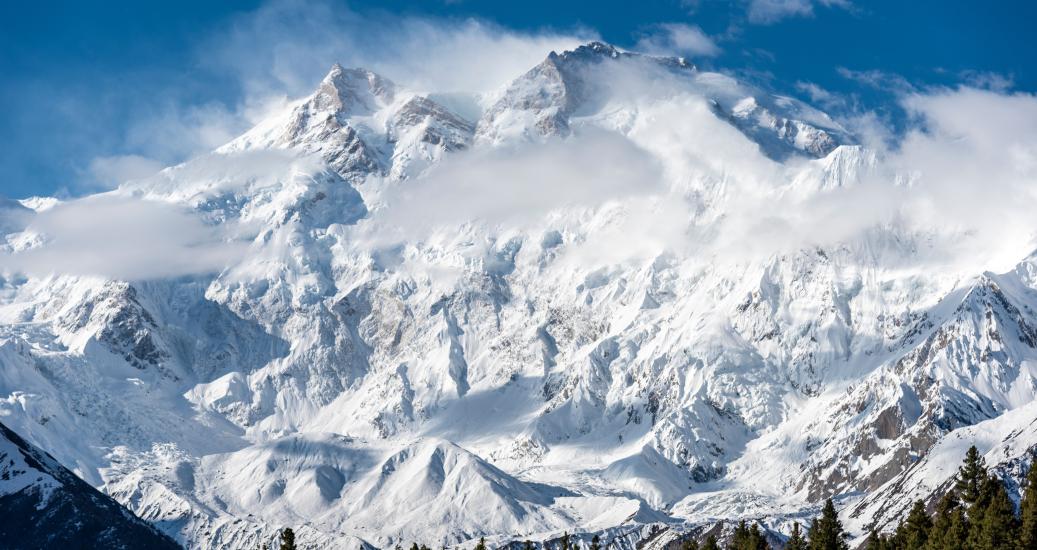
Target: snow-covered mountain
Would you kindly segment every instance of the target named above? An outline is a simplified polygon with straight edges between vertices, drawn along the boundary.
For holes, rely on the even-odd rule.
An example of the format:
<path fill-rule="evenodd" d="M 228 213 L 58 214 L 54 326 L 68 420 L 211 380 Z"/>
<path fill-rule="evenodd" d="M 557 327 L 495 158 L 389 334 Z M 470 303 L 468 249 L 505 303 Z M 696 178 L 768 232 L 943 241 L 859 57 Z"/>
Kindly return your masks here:
<path fill-rule="evenodd" d="M 123 281 L 100 275 L 0 273 L 0 416 L 18 432 L 151 523 L 191 548 L 251 548 L 291 525 L 303 544 L 385 547 L 408 541 L 455 545 L 485 537 L 494 543 L 597 533 L 625 548 L 650 539 L 653 546 L 724 520 L 758 519 L 778 534 L 815 511 L 819 500 L 834 495 L 855 532 L 893 520 L 915 495 L 939 490 L 972 440 L 1007 476 L 1019 476 L 1037 440 L 1032 428 L 1037 381 L 1037 259 L 1025 255 L 1006 273 L 928 268 L 928 261 L 961 234 L 895 217 L 813 240 L 762 226 L 778 209 L 809 215 L 851 192 L 895 193 L 911 184 L 823 112 L 720 73 L 702 71 L 685 59 L 649 57 L 593 43 L 548 58 L 490 95 L 412 91 L 368 70 L 333 67 L 316 91 L 216 151 L 100 197 L 154 203 L 188 211 L 233 244 L 219 272 Z M 49 236 L 32 221 L 63 205 L 37 199 L 1 205 L 5 252 L 14 257 L 47 247 Z"/>
<path fill-rule="evenodd" d="M 53 457 L 32 446 L 0 423 L 0 511 L 4 520 L 0 526 L 0 535 L 6 548 L 94 548 L 99 547 L 127 549 L 136 548 L 177 549 L 177 544 L 154 527 L 136 517 L 109 497 L 101 493 L 55 461 Z"/>

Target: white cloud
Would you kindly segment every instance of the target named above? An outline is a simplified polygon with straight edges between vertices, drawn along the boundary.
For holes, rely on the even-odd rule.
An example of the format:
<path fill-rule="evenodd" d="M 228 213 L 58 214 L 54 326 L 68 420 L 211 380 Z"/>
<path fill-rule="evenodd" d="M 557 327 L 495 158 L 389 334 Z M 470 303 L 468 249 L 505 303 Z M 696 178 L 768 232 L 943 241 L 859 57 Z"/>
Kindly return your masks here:
<path fill-rule="evenodd" d="M 827 109 L 845 107 L 845 98 L 838 94 L 832 92 L 812 82 L 798 81 L 794 86 L 799 90 L 805 93 L 810 99 L 814 103 Z"/>
<path fill-rule="evenodd" d="M 232 109 L 218 103 L 182 106 L 172 104 L 149 116 L 143 117 L 129 127 L 126 137 L 126 145 L 132 149 L 142 151 L 149 156 L 162 159 L 182 159 L 209 151 L 229 141 L 248 128 L 248 122 L 243 115 L 244 106 Z"/>
<path fill-rule="evenodd" d="M 914 254 L 897 259 L 920 265 L 936 265 L 968 276 L 984 270 L 1007 269 L 1034 249 L 1037 224 L 1032 215 L 1037 204 L 1037 97 L 969 88 L 932 90 L 905 95 L 902 101 L 914 124 L 900 140 L 894 140 L 882 120 L 869 113 L 858 114 L 856 128 L 864 130 L 865 143 L 876 153 L 876 166 L 862 171 L 859 179 L 835 190 L 798 192 L 792 185 L 805 171 L 819 171 L 823 161 L 790 160 L 781 165 L 766 158 L 744 135 L 713 115 L 705 101 L 693 95 L 669 95 L 662 101 L 653 100 L 652 90 L 669 88 L 660 76 L 642 73 L 625 75 L 617 69 L 604 75 L 618 97 L 641 97 L 636 117 L 623 128 L 631 140 L 659 163 L 663 184 L 627 198 L 609 214 L 580 223 L 606 223 L 566 250 L 572 261 L 587 263 L 649 257 L 665 249 L 681 254 L 752 261 L 816 246 L 829 247 L 855 243 L 881 247 L 893 229 L 900 238 L 922 242 Z M 550 202 L 533 209 L 537 214 L 550 207 Z M 523 211 L 519 200 L 511 217 Z"/>
<path fill-rule="evenodd" d="M 242 133 L 258 120 L 257 112 L 269 113 L 253 100 L 233 108 L 217 103 L 208 103 L 200 105 L 184 105 L 169 101 L 162 106 L 135 118 L 126 125 L 122 139 L 122 150 L 135 152 L 130 154 L 105 155 L 92 158 L 86 170 L 80 170 L 82 179 L 73 186 L 79 193 L 113 188 L 129 181 L 145 178 L 168 166 L 211 151 Z M 278 98 L 267 98 L 270 103 L 276 102 Z"/>
<path fill-rule="evenodd" d="M 747 15 L 750 22 L 758 24 L 771 24 L 789 17 L 808 17 L 813 15 L 815 5 L 821 5 L 827 7 L 837 7 L 849 10 L 853 5 L 847 0 L 749 0 Z"/>
<path fill-rule="evenodd" d="M 663 23 L 655 26 L 636 43 L 634 50 L 657 55 L 679 55 L 709 57 L 719 55 L 721 50 L 714 40 L 697 26 L 678 23 Z"/>
<path fill-rule="evenodd" d="M 874 69 L 870 70 L 854 70 L 839 66 L 836 70 L 842 77 L 866 86 L 896 94 L 904 94 L 917 92 L 917 88 L 901 75 Z"/>
<path fill-rule="evenodd" d="M 422 177 L 393 188 L 382 200 L 386 206 L 375 214 L 370 226 L 375 241 L 418 240 L 435 228 L 442 226 L 453 227 L 471 221 L 481 222 L 491 227 L 502 226 L 514 227 L 540 220 L 552 210 L 577 207 L 594 207 L 630 196 L 655 194 L 665 191 L 659 166 L 650 154 L 617 133 L 589 130 L 568 139 L 510 147 L 476 150 L 458 154 L 445 160 Z"/>
<path fill-rule="evenodd" d="M 97 157 L 91 161 L 89 168 L 90 176 L 100 185 L 105 188 L 113 188 L 128 181 L 142 179 L 157 173 L 164 167 L 162 163 L 154 159 L 138 155 L 123 155 L 121 156 Z"/>
<path fill-rule="evenodd" d="M 71 274 L 133 280 L 218 272 L 241 258 L 247 245 L 231 241 L 223 228 L 206 225 L 199 216 L 179 206 L 107 193 L 63 203 L 34 215 L 20 241 L 25 245 L 12 252 L 0 253 L 0 269 L 43 276 L 53 273 Z"/>
<path fill-rule="evenodd" d="M 967 70 L 960 73 L 959 76 L 965 84 L 971 87 L 996 91 L 1005 92 L 1011 89 L 1014 85 L 1014 80 L 1013 76 L 990 71 L 983 71 Z"/>
<path fill-rule="evenodd" d="M 753 0 L 749 3 L 748 12 L 748 17 L 751 22 L 766 24 L 775 22 L 786 17 L 799 16 L 810 16 L 813 12 L 812 0 Z"/>
<path fill-rule="evenodd" d="M 969 276 L 985 270 L 1005 271 L 1034 250 L 1037 224 L 1032 215 L 1037 205 L 1037 97 L 1027 94 L 1006 94 L 970 88 L 911 94 L 902 101 L 917 123 L 894 148 L 886 148 L 880 139 L 871 145 L 878 151 L 878 166 L 856 186 L 801 197 L 787 193 L 736 192 L 728 201 L 732 205 L 717 229 L 716 250 L 736 251 L 748 258 L 791 252 L 808 246 L 829 246 L 865 238 L 875 228 L 896 226 L 900 236 L 925 235 L 929 252 L 918 251 L 915 262 L 934 262 Z"/>
<path fill-rule="evenodd" d="M 244 82 L 252 97 L 287 94 L 293 96 L 309 93 L 334 62 L 371 69 L 399 83 L 428 91 L 486 91 L 497 88 L 544 59 L 549 51 L 567 49 L 596 38 L 596 33 L 578 29 L 571 32 L 519 32 L 477 19 L 439 19 L 374 12 L 359 12 L 326 2 L 302 2 L 298 0 L 274 0 L 236 20 L 229 32 L 217 34 L 202 49 L 202 62 L 218 71 L 229 72 Z"/>
<path fill-rule="evenodd" d="M 891 152 L 888 162 L 900 173 L 911 174 L 914 179 L 913 192 L 920 195 L 919 218 L 937 227 L 960 227 L 972 236 L 965 242 L 955 243 L 952 252 L 962 257 L 974 256 L 980 262 L 990 262 L 984 269 L 1006 269 L 1033 250 L 1037 225 L 1032 214 L 1037 204 L 1037 97 L 1029 94 L 1007 94 L 964 87 L 956 90 L 941 90 L 925 94 L 910 95 L 903 100 L 905 108 L 921 119 L 922 124 L 908 133 L 897 150 Z"/>

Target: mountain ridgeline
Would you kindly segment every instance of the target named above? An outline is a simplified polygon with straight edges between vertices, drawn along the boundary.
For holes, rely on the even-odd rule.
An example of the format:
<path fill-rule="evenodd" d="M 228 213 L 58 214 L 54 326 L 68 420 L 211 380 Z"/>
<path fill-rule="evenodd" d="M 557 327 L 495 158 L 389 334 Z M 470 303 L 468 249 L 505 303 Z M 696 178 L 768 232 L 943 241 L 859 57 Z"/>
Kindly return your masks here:
<path fill-rule="evenodd" d="M 29 443 L 0 423 L 0 519 L 0 547 L 13 549 L 26 548 L 53 548 L 86 549 L 104 548 L 123 549 L 147 548 L 175 550 L 181 547 L 153 526 L 137 518 L 120 504 L 88 484 L 59 464 L 49 455 Z"/>

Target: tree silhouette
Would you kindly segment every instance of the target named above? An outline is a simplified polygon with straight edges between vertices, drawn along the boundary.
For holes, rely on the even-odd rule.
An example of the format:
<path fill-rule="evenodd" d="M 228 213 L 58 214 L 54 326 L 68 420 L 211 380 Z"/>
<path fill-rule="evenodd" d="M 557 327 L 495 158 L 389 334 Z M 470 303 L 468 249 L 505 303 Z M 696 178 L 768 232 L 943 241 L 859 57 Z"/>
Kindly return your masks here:
<path fill-rule="evenodd" d="M 823 506 L 821 517 L 814 520 L 808 533 L 810 550 L 848 550 L 846 536 L 833 503 L 829 497 Z"/>
<path fill-rule="evenodd" d="M 296 550 L 295 538 L 294 531 L 289 527 L 285 527 L 281 533 L 281 539 L 280 550 Z"/>

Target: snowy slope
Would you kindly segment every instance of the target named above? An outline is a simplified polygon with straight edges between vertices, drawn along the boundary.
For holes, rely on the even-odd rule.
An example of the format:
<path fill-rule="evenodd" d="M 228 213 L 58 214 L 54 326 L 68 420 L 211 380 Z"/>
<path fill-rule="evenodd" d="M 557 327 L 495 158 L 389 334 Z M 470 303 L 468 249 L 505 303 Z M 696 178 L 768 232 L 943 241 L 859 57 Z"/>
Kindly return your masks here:
<path fill-rule="evenodd" d="M 59 546 L 69 548 L 137 548 L 176 549 L 178 545 L 147 523 L 136 517 L 112 499 L 102 494 L 56 462 L 52 457 L 28 443 L 0 423 L 0 513 L 4 518 L 0 530 L 5 546 L 12 548 L 50 548 Z"/>
<path fill-rule="evenodd" d="M 897 217 L 819 237 L 764 225 L 776 209 L 809 216 L 824 214 L 833 198 L 894 193 L 905 180 L 825 115 L 806 105 L 676 58 L 648 57 L 593 43 L 546 59 L 481 101 L 478 121 L 455 112 L 434 93 L 406 89 L 368 70 L 333 67 L 314 92 L 216 151 L 111 192 L 111 197 L 182 207 L 233 243 L 226 267 L 213 274 L 131 282 L 73 275 L 26 276 L 0 268 L 0 412 L 11 425 L 83 477 L 191 548 L 252 548 L 291 524 L 304 544 L 383 547 L 414 540 L 439 544 L 555 539 L 563 532 L 600 532 L 624 548 L 650 537 L 655 545 L 726 519 L 760 518 L 777 533 L 814 512 L 819 499 L 835 495 L 858 531 L 900 513 L 906 486 L 937 489 L 961 455 L 955 441 L 977 437 L 1011 476 L 1032 443 L 1026 433 L 1037 386 L 1037 261 L 1021 250 L 1016 269 L 992 274 L 985 265 L 931 270 L 927 263 L 962 237 L 955 227 L 920 227 Z M 34 250 L 48 243 L 29 221 L 49 202 L 10 205 L 4 251 Z"/>
<path fill-rule="evenodd" d="M 477 139 L 499 143 L 520 136 L 565 136 L 583 119 L 609 114 L 614 117 L 617 104 L 659 97 L 672 97 L 676 91 L 691 91 L 706 99 L 717 116 L 729 122 L 759 144 L 764 154 L 780 159 L 797 152 L 821 158 L 848 139 L 844 130 L 827 116 L 791 98 L 770 95 L 720 73 L 702 72 L 683 58 L 661 58 L 620 51 L 606 43 L 594 42 L 568 52 L 552 53 L 544 61 L 508 85 L 479 121 Z M 672 87 L 648 83 L 657 80 L 675 81 Z"/>

